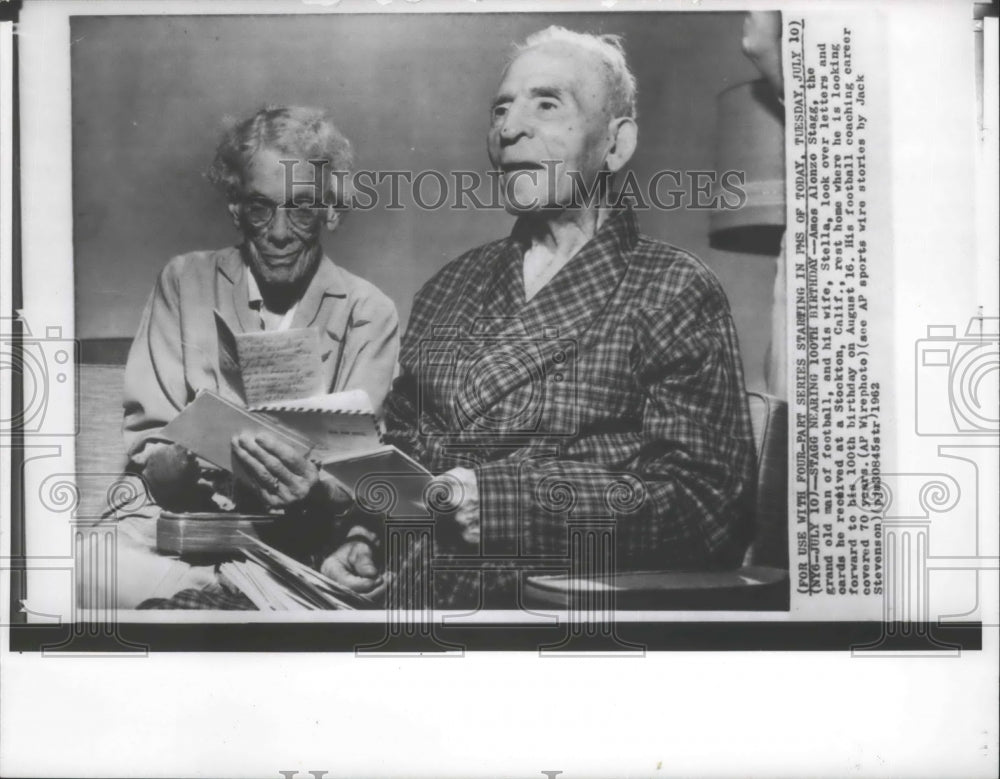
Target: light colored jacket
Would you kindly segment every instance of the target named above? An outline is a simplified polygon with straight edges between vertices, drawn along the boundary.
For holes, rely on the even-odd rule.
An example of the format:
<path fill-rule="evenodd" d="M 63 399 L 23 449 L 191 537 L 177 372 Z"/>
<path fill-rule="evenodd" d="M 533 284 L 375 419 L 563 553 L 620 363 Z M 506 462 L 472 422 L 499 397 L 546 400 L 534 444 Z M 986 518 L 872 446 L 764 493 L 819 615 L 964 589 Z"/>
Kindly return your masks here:
<path fill-rule="evenodd" d="M 250 307 L 247 286 L 249 272 L 237 246 L 220 250 L 194 252 L 175 257 L 165 266 L 146 305 L 128 359 L 125 375 L 123 434 L 129 455 L 134 455 L 193 399 L 200 389 L 210 389 L 224 395 L 230 393 L 220 375 L 217 333 L 213 311 L 217 309 L 235 333 L 260 330 L 259 315 Z M 378 414 L 395 372 L 399 346 L 399 320 L 393 301 L 372 284 L 337 266 L 324 255 L 294 314 L 291 327 L 318 327 L 326 384 L 329 392 L 360 388 L 367 391 Z"/>

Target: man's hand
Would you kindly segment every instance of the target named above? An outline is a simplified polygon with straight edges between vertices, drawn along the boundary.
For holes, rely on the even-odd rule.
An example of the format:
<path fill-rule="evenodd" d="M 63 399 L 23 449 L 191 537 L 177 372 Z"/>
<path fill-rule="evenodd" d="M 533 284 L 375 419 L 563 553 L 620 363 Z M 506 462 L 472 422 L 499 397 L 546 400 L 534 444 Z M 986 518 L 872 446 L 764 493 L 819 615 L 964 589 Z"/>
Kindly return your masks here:
<path fill-rule="evenodd" d="M 177 444 L 164 442 L 149 442 L 142 453 L 144 462 L 142 473 L 152 496 L 158 505 L 169 510 L 182 510 L 193 501 L 200 474 L 197 458 L 189 451 Z"/>
<path fill-rule="evenodd" d="M 375 563 L 371 545 L 365 539 L 349 539 L 323 562 L 320 570 L 323 574 L 339 584 L 355 592 L 374 596 L 378 595 L 385 586 L 385 579 L 379 572 Z"/>
<path fill-rule="evenodd" d="M 439 506 L 443 513 L 450 513 L 463 540 L 470 544 L 478 544 L 481 537 L 478 482 L 474 471 L 467 468 L 457 467 L 437 477 L 427 489 L 436 510 Z"/>
<path fill-rule="evenodd" d="M 232 443 L 233 454 L 240 462 L 251 479 L 253 487 L 262 500 L 271 508 L 284 508 L 301 503 L 308 498 L 315 500 L 324 508 L 338 513 L 351 504 L 351 497 L 329 475 L 322 471 L 312 462 L 298 454 L 293 448 L 266 434 L 255 435 L 244 433 L 233 438 Z"/>

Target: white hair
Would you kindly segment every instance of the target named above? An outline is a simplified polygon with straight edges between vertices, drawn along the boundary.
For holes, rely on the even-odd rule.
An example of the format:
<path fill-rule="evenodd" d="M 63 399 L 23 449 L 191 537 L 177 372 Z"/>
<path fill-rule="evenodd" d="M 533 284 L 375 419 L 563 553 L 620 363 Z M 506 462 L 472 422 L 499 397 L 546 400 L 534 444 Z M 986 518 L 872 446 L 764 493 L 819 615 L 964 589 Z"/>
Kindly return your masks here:
<path fill-rule="evenodd" d="M 607 87 L 607 108 L 614 117 L 636 118 L 637 109 L 637 89 L 636 78 L 627 64 L 622 36 L 615 34 L 593 34 L 576 32 L 560 26 L 553 25 L 528 36 L 524 43 L 515 47 L 514 58 L 527 50 L 546 44 L 555 43 L 568 44 L 598 56 L 603 66 Z"/>

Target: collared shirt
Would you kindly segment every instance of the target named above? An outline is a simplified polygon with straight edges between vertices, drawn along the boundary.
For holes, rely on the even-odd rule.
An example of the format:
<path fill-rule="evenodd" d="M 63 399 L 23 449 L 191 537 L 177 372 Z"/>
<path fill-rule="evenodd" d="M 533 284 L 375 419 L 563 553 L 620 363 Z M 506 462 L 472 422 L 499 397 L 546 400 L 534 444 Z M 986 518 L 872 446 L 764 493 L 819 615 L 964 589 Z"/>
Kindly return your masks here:
<path fill-rule="evenodd" d="M 271 314 L 264 306 L 264 302 L 254 275 L 248 268 L 247 279 L 248 303 L 251 309 L 255 310 L 260 317 L 262 330 L 283 331 L 290 329 L 299 301 L 297 300 L 283 315 Z"/>
<path fill-rule="evenodd" d="M 725 295 L 715 276 L 691 254 L 640 234 L 634 213 L 625 210 L 610 216 L 593 237 L 530 301 L 525 299 L 522 269 L 527 238 L 520 222 L 509 237 L 474 249 L 445 267 L 417 294 L 401 353 L 401 374 L 386 401 L 387 438 L 439 473 L 460 465 L 476 469 L 480 496 L 481 552 L 501 571 L 482 580 L 486 589 L 507 587 L 537 559 L 566 557 L 570 525 L 575 521 L 614 520 L 618 569 L 712 568 L 737 566 L 750 539 L 755 456 L 735 327 Z M 480 574 L 435 574 L 435 598 L 441 607 L 474 604 L 479 596 Z M 438 561 L 450 548 L 439 532 Z M 450 547 L 465 561 L 473 551 Z"/>

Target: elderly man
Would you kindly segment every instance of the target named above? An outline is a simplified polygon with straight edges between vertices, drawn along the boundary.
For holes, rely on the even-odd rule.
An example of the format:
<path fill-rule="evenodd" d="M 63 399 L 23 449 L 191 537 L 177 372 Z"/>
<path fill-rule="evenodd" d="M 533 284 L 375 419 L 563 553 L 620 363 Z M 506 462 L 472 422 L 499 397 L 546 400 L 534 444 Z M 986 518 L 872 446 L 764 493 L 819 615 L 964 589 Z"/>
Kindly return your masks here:
<path fill-rule="evenodd" d="M 335 185 L 352 165 L 351 146 L 326 112 L 316 108 L 278 107 L 264 109 L 234 126 L 223 137 L 207 177 L 227 197 L 229 214 L 242 239 L 240 245 L 213 251 L 198 251 L 176 257 L 166 265 L 146 306 L 128 360 L 125 379 L 124 436 L 133 467 L 141 472 L 159 504 L 170 508 L 199 509 L 197 482 L 201 475 L 194 456 L 161 436 L 162 428 L 204 389 L 227 393 L 219 368 L 216 310 L 235 333 L 310 327 L 319 330 L 325 385 L 329 392 L 357 388 L 366 389 L 375 407 L 380 408 L 392 378 L 398 354 L 398 320 L 394 304 L 373 285 L 335 265 L 323 252 L 321 237 L 324 226 L 331 231 L 337 226 L 343 194 Z M 339 490 L 315 465 L 268 436 L 243 436 L 233 441 L 234 453 L 254 478 L 259 500 L 269 507 L 291 507 L 308 500 L 335 501 Z"/>
<path fill-rule="evenodd" d="M 618 37 L 584 35 L 553 26 L 528 38 L 504 71 L 493 106 L 487 141 L 491 163 L 502 172 L 507 211 L 518 218 L 510 236 L 471 250 L 444 268 L 417 293 L 401 354 L 401 373 L 385 403 L 389 437 L 451 485 L 457 509 L 441 517 L 437 554 L 482 555 L 502 563 L 483 581 L 487 590 L 508 590 L 534 557 L 567 554 L 567 519 L 616 518 L 619 567 L 709 569 L 739 565 L 750 536 L 754 452 L 736 335 L 726 297 L 714 276 L 691 254 L 640 234 L 634 213 L 603 198 L 586 198 L 582 185 L 608 196 L 608 180 L 625 166 L 637 146 L 636 87 Z M 359 590 L 372 590 L 377 552 L 370 539 L 356 537 L 337 550 L 323 566 L 327 574 Z M 435 575 L 437 605 L 474 605 L 479 595 L 479 575 Z"/>

